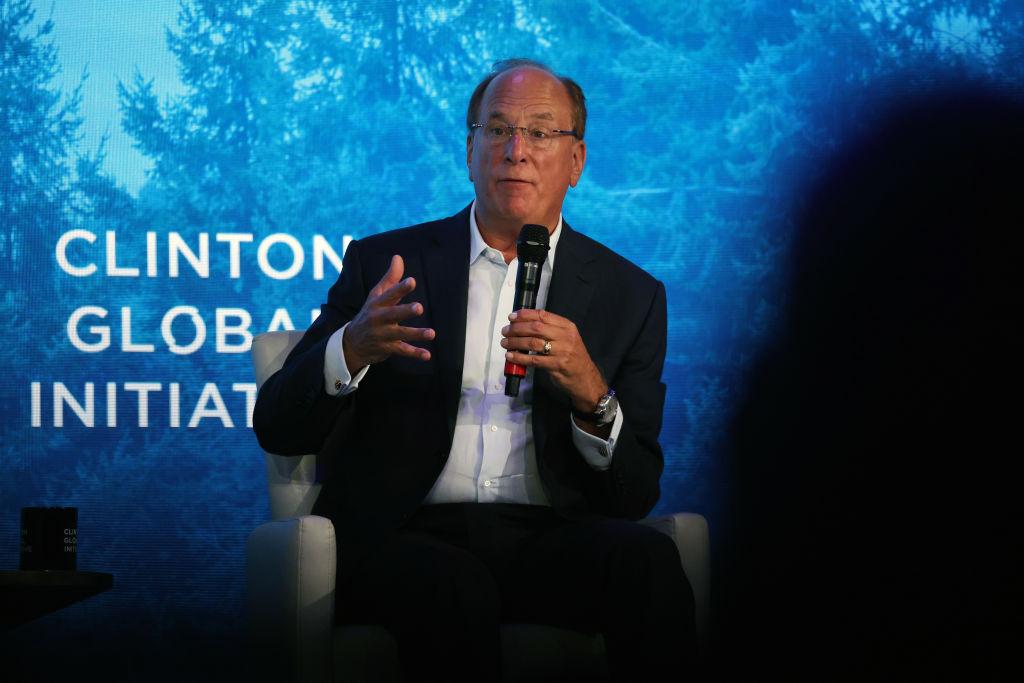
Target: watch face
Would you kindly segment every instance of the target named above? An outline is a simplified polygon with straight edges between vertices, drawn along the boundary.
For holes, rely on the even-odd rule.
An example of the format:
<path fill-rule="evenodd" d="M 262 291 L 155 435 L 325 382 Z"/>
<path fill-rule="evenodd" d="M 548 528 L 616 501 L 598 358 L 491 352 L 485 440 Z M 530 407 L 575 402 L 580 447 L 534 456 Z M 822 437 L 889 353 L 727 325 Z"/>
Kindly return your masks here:
<path fill-rule="evenodd" d="M 604 426 L 613 422 L 617 412 L 618 400 L 615 394 L 614 390 L 609 389 L 608 393 L 602 396 L 598 401 L 597 405 L 592 412 L 587 412 L 572 410 L 573 415 L 583 421 L 600 426 Z"/>
<path fill-rule="evenodd" d="M 618 402 L 613 391 L 609 391 L 609 393 L 602 397 L 595 412 L 597 419 L 597 423 L 602 426 L 613 422 L 617 409 Z"/>

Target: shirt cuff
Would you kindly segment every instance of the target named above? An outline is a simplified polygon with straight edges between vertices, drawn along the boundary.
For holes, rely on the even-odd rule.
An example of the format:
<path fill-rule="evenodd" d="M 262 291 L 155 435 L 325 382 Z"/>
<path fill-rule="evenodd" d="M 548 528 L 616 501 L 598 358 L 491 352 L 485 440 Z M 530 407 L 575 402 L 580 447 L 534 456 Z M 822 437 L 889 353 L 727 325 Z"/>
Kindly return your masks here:
<path fill-rule="evenodd" d="M 353 378 L 345 361 L 343 347 L 343 337 L 347 324 L 332 334 L 327 343 L 324 362 L 324 370 L 325 390 L 329 396 L 343 396 L 356 390 L 359 383 L 368 371 L 369 365 L 365 366 Z"/>
<path fill-rule="evenodd" d="M 575 447 L 581 454 L 586 462 L 595 470 L 602 471 L 610 469 L 615 443 L 623 425 L 624 413 L 620 404 L 613 421 L 610 435 L 607 441 L 584 431 L 576 423 L 570 413 L 569 419 L 572 426 L 572 436 Z"/>

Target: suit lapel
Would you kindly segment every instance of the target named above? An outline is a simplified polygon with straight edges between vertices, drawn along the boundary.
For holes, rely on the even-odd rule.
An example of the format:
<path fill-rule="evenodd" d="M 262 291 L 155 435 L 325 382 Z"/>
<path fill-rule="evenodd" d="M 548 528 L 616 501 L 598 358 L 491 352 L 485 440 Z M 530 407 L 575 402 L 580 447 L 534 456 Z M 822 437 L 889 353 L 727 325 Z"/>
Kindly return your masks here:
<path fill-rule="evenodd" d="M 425 285 L 437 342 L 433 346 L 437 371 L 445 405 L 449 436 L 453 437 L 461 388 L 465 346 L 469 266 L 469 206 L 462 212 L 437 224 L 433 231 L 431 242 L 424 250 Z"/>
<path fill-rule="evenodd" d="M 567 223 L 563 222 L 562 233 L 560 237 L 545 309 L 573 321 L 581 330 L 596 284 L 595 257 L 588 243 L 579 236 Z M 536 370 L 534 378 L 535 393 L 541 392 L 560 405 L 568 406 L 568 398 L 553 385 L 546 371 Z M 542 416 L 535 410 L 532 415 L 536 452 L 539 457 L 543 454 L 547 435 Z"/>
<path fill-rule="evenodd" d="M 558 249 L 547 300 L 546 309 L 571 320 L 579 327 L 589 305 L 595 286 L 593 267 L 595 258 L 587 243 L 568 224 L 563 222 L 562 233 L 559 239 Z"/>

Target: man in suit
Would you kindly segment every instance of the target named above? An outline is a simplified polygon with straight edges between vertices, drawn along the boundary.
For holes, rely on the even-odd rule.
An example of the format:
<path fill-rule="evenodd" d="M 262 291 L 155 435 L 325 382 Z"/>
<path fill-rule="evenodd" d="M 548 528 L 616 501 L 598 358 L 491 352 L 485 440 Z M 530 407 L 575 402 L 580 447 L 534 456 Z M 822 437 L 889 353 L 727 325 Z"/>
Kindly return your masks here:
<path fill-rule="evenodd" d="M 253 423 L 262 447 L 280 454 L 319 453 L 324 486 L 313 512 L 332 518 L 339 537 L 338 620 L 383 624 L 395 635 L 406 676 L 419 680 L 494 680 L 500 672 L 499 621 L 550 623 L 603 632 L 613 678 L 645 681 L 694 645 L 693 596 L 670 538 L 633 522 L 648 513 L 657 501 L 663 461 L 658 441 L 665 389 L 660 380 L 666 345 L 666 306 L 663 286 L 639 268 L 570 228 L 561 218 L 562 202 L 585 168 L 585 99 L 578 85 L 534 61 L 502 61 L 476 88 L 467 111 L 467 166 L 477 199 L 455 216 L 352 242 L 321 314 L 278 372 L 260 390 Z M 548 227 L 551 248 L 541 275 L 537 309 L 511 314 L 518 232 L 528 222 Z M 529 368 L 517 398 L 504 396 L 503 367 L 507 359 Z"/>

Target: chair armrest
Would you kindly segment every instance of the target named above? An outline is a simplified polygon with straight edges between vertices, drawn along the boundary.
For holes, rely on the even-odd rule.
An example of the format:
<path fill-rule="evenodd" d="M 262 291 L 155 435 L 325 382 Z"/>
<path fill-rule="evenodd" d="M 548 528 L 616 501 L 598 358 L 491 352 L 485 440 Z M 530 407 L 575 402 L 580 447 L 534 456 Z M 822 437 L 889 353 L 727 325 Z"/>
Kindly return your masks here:
<path fill-rule="evenodd" d="M 670 536 L 676 544 L 680 555 L 681 563 L 693 590 L 695 602 L 695 613 L 698 635 L 703 639 L 707 633 L 710 598 L 710 557 L 708 524 L 703 516 L 693 513 L 676 513 L 671 515 L 646 518 L 640 522 L 648 525 Z"/>
<path fill-rule="evenodd" d="M 247 586 L 250 627 L 256 654 L 263 660 L 260 664 L 275 672 L 274 679 L 290 681 L 330 681 L 332 673 L 332 637 L 334 614 L 336 562 L 336 540 L 334 528 L 329 519 L 308 515 L 264 523 L 251 533 L 247 542 Z"/>

